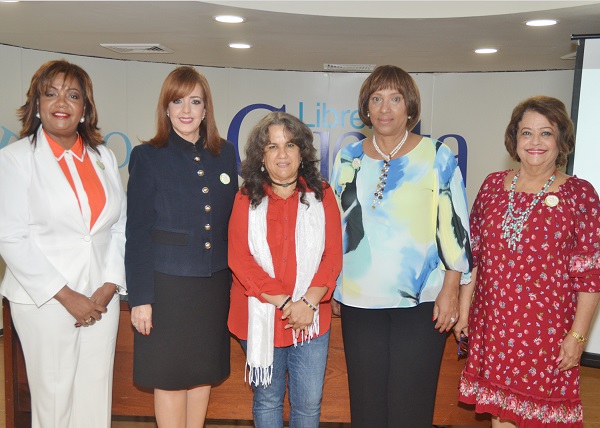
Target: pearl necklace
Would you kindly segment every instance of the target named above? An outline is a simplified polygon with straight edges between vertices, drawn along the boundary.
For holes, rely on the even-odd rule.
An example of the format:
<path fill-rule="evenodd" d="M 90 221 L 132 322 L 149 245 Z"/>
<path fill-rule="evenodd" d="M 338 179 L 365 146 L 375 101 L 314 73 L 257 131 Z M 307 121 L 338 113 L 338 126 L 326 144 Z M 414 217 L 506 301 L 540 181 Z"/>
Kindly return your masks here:
<path fill-rule="evenodd" d="M 374 210 L 378 204 L 379 206 L 383 197 L 383 192 L 386 184 L 387 178 L 387 173 L 389 170 L 389 163 L 391 159 L 395 156 L 402 147 L 406 141 L 408 137 L 408 130 L 406 130 L 404 135 L 402 139 L 396 147 L 387 155 L 381 150 L 377 144 L 375 134 L 372 138 L 373 145 L 376 151 L 381 155 L 384 160 L 384 163 L 380 174 L 379 181 L 374 196 L 372 207 Z"/>
<path fill-rule="evenodd" d="M 381 155 L 384 160 L 384 161 L 389 162 L 402 147 L 406 141 L 408 136 L 408 130 L 406 130 L 404 135 L 403 137 L 396 147 L 391 151 L 389 155 L 384 154 L 377 144 L 375 135 L 373 135 L 372 139 L 373 145 L 376 151 Z"/>
<path fill-rule="evenodd" d="M 521 208 L 517 209 L 514 206 L 514 197 L 517 180 L 520 176 L 520 169 L 512 180 L 509 192 L 509 200 L 507 209 L 505 213 L 502 225 L 502 237 L 508 241 L 508 249 L 515 250 L 522 237 L 522 232 L 523 228 L 535 206 L 554 181 L 556 177 L 556 169 L 534 198 L 527 208 L 523 211 Z"/>

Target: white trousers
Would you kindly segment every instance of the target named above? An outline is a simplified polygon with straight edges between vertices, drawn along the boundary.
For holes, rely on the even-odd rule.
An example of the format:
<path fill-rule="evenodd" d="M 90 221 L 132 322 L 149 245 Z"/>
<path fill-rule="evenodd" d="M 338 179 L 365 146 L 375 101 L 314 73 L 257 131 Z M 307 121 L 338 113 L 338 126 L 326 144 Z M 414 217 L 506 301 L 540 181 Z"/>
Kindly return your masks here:
<path fill-rule="evenodd" d="M 109 304 L 107 313 L 102 315 L 102 319 L 89 327 L 74 327 L 75 320 L 61 304 L 50 303 L 38 308 L 37 305 L 10 303 L 11 313 L 15 328 L 19 336 L 24 354 L 31 398 L 32 420 L 32 428 L 111 428 L 112 385 L 115 349 L 119 317 L 119 298 L 116 294 Z"/>

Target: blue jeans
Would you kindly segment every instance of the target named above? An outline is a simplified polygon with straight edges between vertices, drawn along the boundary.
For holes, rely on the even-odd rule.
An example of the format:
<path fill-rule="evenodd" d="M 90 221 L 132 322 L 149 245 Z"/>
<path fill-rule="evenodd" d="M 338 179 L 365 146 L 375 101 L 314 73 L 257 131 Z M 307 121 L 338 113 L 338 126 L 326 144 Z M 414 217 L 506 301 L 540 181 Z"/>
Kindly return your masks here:
<path fill-rule="evenodd" d="M 253 415 L 256 428 L 273 428 L 284 427 L 283 414 L 284 398 L 286 390 L 286 373 L 288 377 L 289 397 L 291 410 L 290 415 L 290 428 L 318 428 L 320 416 L 322 395 L 329 340 L 329 330 L 328 332 L 296 347 L 292 346 L 274 349 L 274 357 L 272 383 L 267 387 L 251 385 L 254 391 L 253 408 Z M 240 341 L 246 353 L 247 341 Z"/>

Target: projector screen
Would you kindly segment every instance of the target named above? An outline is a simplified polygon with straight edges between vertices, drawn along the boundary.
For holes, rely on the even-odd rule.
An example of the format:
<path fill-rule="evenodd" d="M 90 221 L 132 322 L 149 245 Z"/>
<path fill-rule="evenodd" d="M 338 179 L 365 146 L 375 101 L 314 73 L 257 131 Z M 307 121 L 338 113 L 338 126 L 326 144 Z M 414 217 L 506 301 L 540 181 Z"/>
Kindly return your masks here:
<path fill-rule="evenodd" d="M 578 39 L 577 58 L 572 105 L 572 118 L 576 127 L 576 146 L 567 168 L 568 173 L 590 181 L 600 194 L 600 134 L 598 126 L 600 119 L 600 34 L 584 36 L 573 36 L 573 39 Z M 597 310 L 595 319 L 592 324 L 592 329 L 588 335 L 589 339 L 585 352 L 582 357 L 582 364 L 600 368 L 600 317 Z"/>

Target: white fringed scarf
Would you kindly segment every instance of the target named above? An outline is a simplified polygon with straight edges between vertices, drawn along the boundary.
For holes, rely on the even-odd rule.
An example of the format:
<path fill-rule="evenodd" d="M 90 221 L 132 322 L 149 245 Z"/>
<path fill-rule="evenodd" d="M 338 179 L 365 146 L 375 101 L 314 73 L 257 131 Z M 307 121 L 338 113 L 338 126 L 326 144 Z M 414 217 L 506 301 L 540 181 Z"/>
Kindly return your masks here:
<path fill-rule="evenodd" d="M 298 197 L 298 210 L 295 233 L 295 247 L 297 264 L 295 288 L 292 297 L 292 301 L 296 302 L 306 293 L 313 278 L 319 267 L 325 246 L 325 217 L 322 203 L 315 198 L 314 193 L 306 192 L 305 197 L 310 206 L 303 204 Z M 274 328 L 275 306 L 268 303 L 263 303 L 251 295 L 248 300 L 248 331 L 246 367 L 248 371 L 248 382 L 257 386 L 261 384 L 265 388 L 271 383 L 273 366 L 274 342 Z M 271 278 L 275 277 L 271 253 L 267 240 L 267 222 L 266 217 L 268 206 L 268 197 L 264 197 L 261 203 L 255 208 L 249 207 L 248 240 L 249 248 L 255 260 Z M 307 336 L 301 335 L 301 341 L 309 340 L 319 335 L 319 312 L 318 307 L 314 314 L 313 323 L 309 328 Z M 295 346 L 297 346 L 297 340 L 292 329 L 290 329 Z"/>

